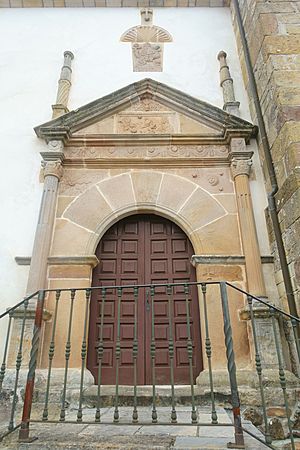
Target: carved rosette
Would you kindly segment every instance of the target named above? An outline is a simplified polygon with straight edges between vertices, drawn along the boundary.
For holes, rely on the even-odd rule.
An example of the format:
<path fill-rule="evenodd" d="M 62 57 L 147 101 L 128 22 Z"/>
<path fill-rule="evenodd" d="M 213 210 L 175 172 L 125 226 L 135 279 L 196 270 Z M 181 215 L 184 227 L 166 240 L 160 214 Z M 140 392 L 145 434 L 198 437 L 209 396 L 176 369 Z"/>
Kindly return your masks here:
<path fill-rule="evenodd" d="M 233 159 L 231 163 L 231 167 L 232 175 L 234 179 L 238 176 L 241 175 L 245 175 L 249 176 L 252 164 L 252 160 L 250 159 Z"/>
<path fill-rule="evenodd" d="M 59 180 L 61 179 L 63 174 L 63 170 L 62 165 L 60 160 L 55 160 L 57 161 L 51 161 L 45 162 L 47 161 L 42 161 L 42 171 L 43 177 L 44 179 L 49 176 L 53 176 L 57 178 Z"/>

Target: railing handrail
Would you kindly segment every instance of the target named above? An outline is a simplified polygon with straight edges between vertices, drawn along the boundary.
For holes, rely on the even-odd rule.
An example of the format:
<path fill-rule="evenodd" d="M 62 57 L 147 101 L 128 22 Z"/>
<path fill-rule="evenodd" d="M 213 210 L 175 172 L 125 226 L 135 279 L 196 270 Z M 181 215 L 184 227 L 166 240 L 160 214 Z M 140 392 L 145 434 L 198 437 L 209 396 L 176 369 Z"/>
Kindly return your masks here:
<path fill-rule="evenodd" d="M 39 291 L 37 291 L 27 296 L 22 300 L 16 304 L 12 307 L 6 310 L 4 313 L 0 314 L 0 319 L 1 319 L 7 315 L 10 315 L 12 311 L 13 311 L 24 304 L 27 300 L 28 301 L 34 297 L 38 295 Z"/>
<path fill-rule="evenodd" d="M 28 296 L 27 296 L 21 301 L 12 307 L 8 309 L 0 315 L 0 319 L 9 314 L 20 306 L 25 302 L 29 300 L 38 295 L 39 292 L 67 292 L 74 291 L 98 290 L 103 290 L 123 288 L 146 288 L 168 286 L 186 286 L 217 285 L 224 283 L 232 288 L 266 306 L 272 309 L 294 321 L 298 322 L 300 325 L 300 318 L 292 315 L 272 304 L 238 287 L 227 281 L 222 280 L 218 281 L 202 281 L 192 282 L 170 283 L 147 284 L 133 285 L 127 285 L 97 286 L 74 288 L 66 288 L 44 289 L 39 290 Z"/>
<path fill-rule="evenodd" d="M 229 282 L 225 282 L 226 284 L 227 285 L 242 293 L 248 297 L 250 297 L 255 300 L 263 304 L 268 307 L 270 307 L 280 313 L 288 317 L 293 320 L 294 320 L 300 323 L 300 318 L 299 318 L 288 313 L 284 311 L 272 304 L 266 301 L 261 298 L 249 293 L 246 291 L 236 286 L 235 286 Z"/>

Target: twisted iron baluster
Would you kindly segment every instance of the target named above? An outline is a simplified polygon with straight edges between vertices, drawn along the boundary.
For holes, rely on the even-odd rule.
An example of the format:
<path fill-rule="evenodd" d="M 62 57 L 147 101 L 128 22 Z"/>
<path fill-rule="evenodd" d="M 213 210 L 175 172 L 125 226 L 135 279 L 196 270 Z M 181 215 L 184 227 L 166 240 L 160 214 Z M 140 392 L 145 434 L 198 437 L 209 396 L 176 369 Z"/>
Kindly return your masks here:
<path fill-rule="evenodd" d="M 66 407 L 65 403 L 66 393 L 67 382 L 68 370 L 69 362 L 71 351 L 71 340 L 70 342 L 71 336 L 72 325 L 73 313 L 74 301 L 76 293 L 76 289 L 71 289 L 70 300 L 70 309 L 69 318 L 68 331 L 66 344 L 65 351 L 65 366 L 64 381 L 61 406 L 62 404 L 60 415 L 60 420 L 61 422 L 65 421 L 65 411 Z"/>
<path fill-rule="evenodd" d="M 269 427 L 266 410 L 266 406 L 264 393 L 263 386 L 262 371 L 261 360 L 259 352 L 257 337 L 256 330 L 255 318 L 253 310 L 253 305 L 252 298 L 249 294 L 247 297 L 250 313 L 251 322 L 252 328 L 252 332 L 254 344 L 255 352 L 255 359 L 256 369 L 259 381 L 260 392 L 261 396 L 263 412 L 263 416 L 265 427 L 265 440 L 267 444 L 271 444 L 272 440 L 271 436 L 269 432 Z"/>
<path fill-rule="evenodd" d="M 167 287 L 168 303 L 169 326 L 169 330 L 168 337 L 169 335 L 168 344 L 170 363 L 170 370 L 171 392 L 172 406 L 171 415 L 171 423 L 177 423 L 177 415 L 175 405 L 174 379 L 174 343 L 173 336 L 172 305 L 171 300 L 172 288 L 169 284 Z"/>
<path fill-rule="evenodd" d="M 218 419 L 215 406 L 215 401 L 213 381 L 212 368 L 211 358 L 212 354 L 211 342 L 209 334 L 208 312 L 207 311 L 207 301 L 206 297 L 207 287 L 204 282 L 201 287 L 203 298 L 204 311 L 205 327 L 205 332 L 206 336 L 205 341 L 205 346 L 208 363 L 209 374 L 210 390 L 211 399 L 212 407 L 211 416 L 212 420 L 212 424 L 218 424 Z"/>
<path fill-rule="evenodd" d="M 101 385 L 102 367 L 103 355 L 104 351 L 103 344 L 103 336 L 104 316 L 104 312 L 106 296 L 106 289 L 102 287 L 101 291 L 102 293 L 101 310 L 100 333 L 99 339 L 97 355 L 98 357 L 98 374 L 97 397 L 97 401 L 95 417 L 95 422 L 99 423 L 101 419 L 100 419 L 101 397 Z"/>
<path fill-rule="evenodd" d="M 46 393 L 45 398 L 45 402 L 42 419 L 43 421 L 47 421 L 48 419 L 48 404 L 49 398 L 50 384 L 52 365 L 53 360 L 55 351 L 55 335 L 57 319 L 58 305 L 61 293 L 61 291 L 60 290 L 56 290 L 56 298 L 54 315 L 53 320 L 51 339 L 48 356 L 49 356 L 49 363 L 47 379 Z"/>
<path fill-rule="evenodd" d="M 6 363 L 8 346 L 10 335 L 11 326 L 12 320 L 12 315 L 10 312 L 9 316 L 9 320 L 7 329 L 5 345 L 4 350 L 3 358 L 1 367 L 0 372 L 0 395 L 2 391 L 2 386 L 6 371 Z"/>
<path fill-rule="evenodd" d="M 12 406 L 9 425 L 8 426 L 8 430 L 10 431 L 14 429 L 14 419 L 17 401 L 17 392 L 19 376 L 22 361 L 23 349 L 23 344 L 25 328 L 26 316 L 27 311 L 29 302 L 29 300 L 25 300 L 24 302 L 24 306 L 22 322 L 20 337 L 20 339 L 18 351 L 16 359 L 16 374 L 13 395 Z"/>
<path fill-rule="evenodd" d="M 138 423 L 137 399 L 137 362 L 138 350 L 137 329 L 137 311 L 138 291 L 138 287 L 134 287 L 134 333 L 133 350 L 133 354 L 134 376 L 134 404 L 132 418 L 132 422 L 134 423 Z"/>
<path fill-rule="evenodd" d="M 77 422 L 82 422 L 82 412 L 83 392 L 84 372 L 85 368 L 85 364 L 87 352 L 87 326 L 89 314 L 89 305 L 91 293 L 91 289 L 86 289 L 86 305 L 85 309 L 84 326 L 83 337 L 81 351 L 81 357 L 82 361 L 81 368 L 80 391 L 79 398 L 79 405 L 77 415 Z"/>
<path fill-rule="evenodd" d="M 232 406 L 233 413 L 234 417 L 235 439 L 235 444 L 229 443 L 227 445 L 228 447 L 239 446 L 244 446 L 244 441 L 243 432 L 241 424 L 240 407 L 240 403 L 237 382 L 236 376 L 236 372 L 235 357 L 233 347 L 232 329 L 231 327 L 229 310 L 226 283 L 221 281 L 220 287 L 222 306 L 223 317 L 224 325 L 224 330 L 226 351 L 227 363 L 228 368 L 231 392 Z"/>
<path fill-rule="evenodd" d="M 279 377 L 280 384 L 282 389 L 286 413 L 287 418 L 291 444 L 292 446 L 292 450 L 295 450 L 295 445 L 290 417 L 287 394 L 286 389 L 286 381 L 285 374 L 282 357 L 281 353 L 280 344 L 279 338 L 277 332 L 275 318 L 275 312 L 272 307 L 269 307 L 270 314 L 271 318 L 275 344 L 278 363 Z"/>
<path fill-rule="evenodd" d="M 22 419 L 21 425 L 19 433 L 19 441 L 27 441 L 29 437 L 29 427 L 33 397 L 35 373 L 37 363 L 37 359 L 39 348 L 39 343 L 41 331 L 43 312 L 45 297 L 45 291 L 39 291 L 38 296 L 35 313 L 35 320 L 34 325 L 33 336 L 31 346 L 30 358 L 28 371 L 24 399 Z M 26 312 L 23 313 L 26 315 Z"/>
<path fill-rule="evenodd" d="M 115 352 L 116 356 L 116 384 L 115 401 L 114 416 L 114 420 L 113 418 L 114 423 L 118 423 L 119 421 L 119 408 L 118 410 L 119 404 L 119 369 L 121 352 L 120 339 L 120 317 L 121 305 L 122 289 L 120 286 L 117 291 L 118 293 L 118 298 L 117 319 L 117 331 L 116 348 Z"/>
<path fill-rule="evenodd" d="M 151 322 L 151 343 L 150 352 L 151 356 L 152 376 L 152 423 L 157 423 L 156 397 L 155 373 L 155 353 L 156 349 L 155 340 L 155 322 L 154 303 L 155 287 L 151 285 L 150 289 L 151 303 L 151 315 L 152 313 Z"/>
<path fill-rule="evenodd" d="M 193 364 L 192 360 L 193 356 L 193 349 L 191 337 L 190 322 L 189 298 L 189 288 L 187 284 L 185 284 L 184 288 L 186 308 L 187 326 L 187 349 L 189 364 L 190 385 L 191 387 L 191 399 L 192 405 L 191 418 L 191 422 L 194 424 L 198 423 L 197 422 L 197 414 L 195 404 L 194 388 L 193 371 Z"/>

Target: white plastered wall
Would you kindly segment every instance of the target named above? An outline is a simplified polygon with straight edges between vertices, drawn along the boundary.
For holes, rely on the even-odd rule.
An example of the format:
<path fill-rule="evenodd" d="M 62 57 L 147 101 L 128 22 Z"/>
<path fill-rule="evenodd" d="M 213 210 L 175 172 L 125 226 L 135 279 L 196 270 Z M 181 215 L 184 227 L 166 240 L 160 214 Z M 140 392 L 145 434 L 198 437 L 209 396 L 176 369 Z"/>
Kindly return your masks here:
<path fill-rule="evenodd" d="M 250 120 L 246 94 L 243 84 L 229 8 L 154 8 L 154 24 L 167 29 L 173 37 L 173 42 L 164 45 L 164 69 L 162 73 L 132 73 L 131 44 L 120 42 L 120 36 L 129 28 L 140 23 L 139 8 L 80 8 L 30 9 L 2 9 L 0 19 L 0 115 L 2 162 L 0 201 L 2 211 L 0 225 L 1 248 L 0 253 L 0 312 L 16 303 L 25 293 L 28 267 L 18 266 L 14 260 L 15 256 L 30 256 L 32 248 L 42 189 L 39 179 L 40 157 L 39 152 L 45 150 L 45 144 L 36 138 L 33 127 L 51 119 L 51 106 L 55 101 L 58 80 L 65 50 L 70 50 L 74 53 L 72 85 L 69 108 L 74 109 L 142 78 L 149 77 L 181 90 L 219 107 L 223 105 L 222 91 L 219 85 L 219 63 L 216 57 L 221 48 L 228 53 L 228 61 L 234 82 L 237 99 L 241 102 L 241 117 Z M 251 183 L 255 202 L 256 216 L 260 219 L 265 204 L 262 181 L 259 177 Z M 260 237 L 263 254 L 268 253 L 266 230 L 264 225 Z M 4 327 L 0 326 L 0 342 L 3 342 Z"/>

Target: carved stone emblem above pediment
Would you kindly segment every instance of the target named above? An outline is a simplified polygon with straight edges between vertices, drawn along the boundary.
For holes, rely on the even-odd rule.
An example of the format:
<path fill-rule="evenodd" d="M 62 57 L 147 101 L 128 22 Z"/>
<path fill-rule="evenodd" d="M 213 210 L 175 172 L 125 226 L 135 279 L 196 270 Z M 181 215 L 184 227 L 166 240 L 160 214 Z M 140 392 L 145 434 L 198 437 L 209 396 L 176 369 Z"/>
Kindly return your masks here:
<path fill-rule="evenodd" d="M 172 42 L 172 36 L 164 29 L 152 24 L 153 13 L 152 9 L 145 8 L 141 10 L 141 25 L 133 27 L 126 31 L 121 37 L 121 42 L 131 42 L 132 48 L 133 70 L 135 72 L 161 72 L 163 69 L 163 43 L 168 42 Z"/>

